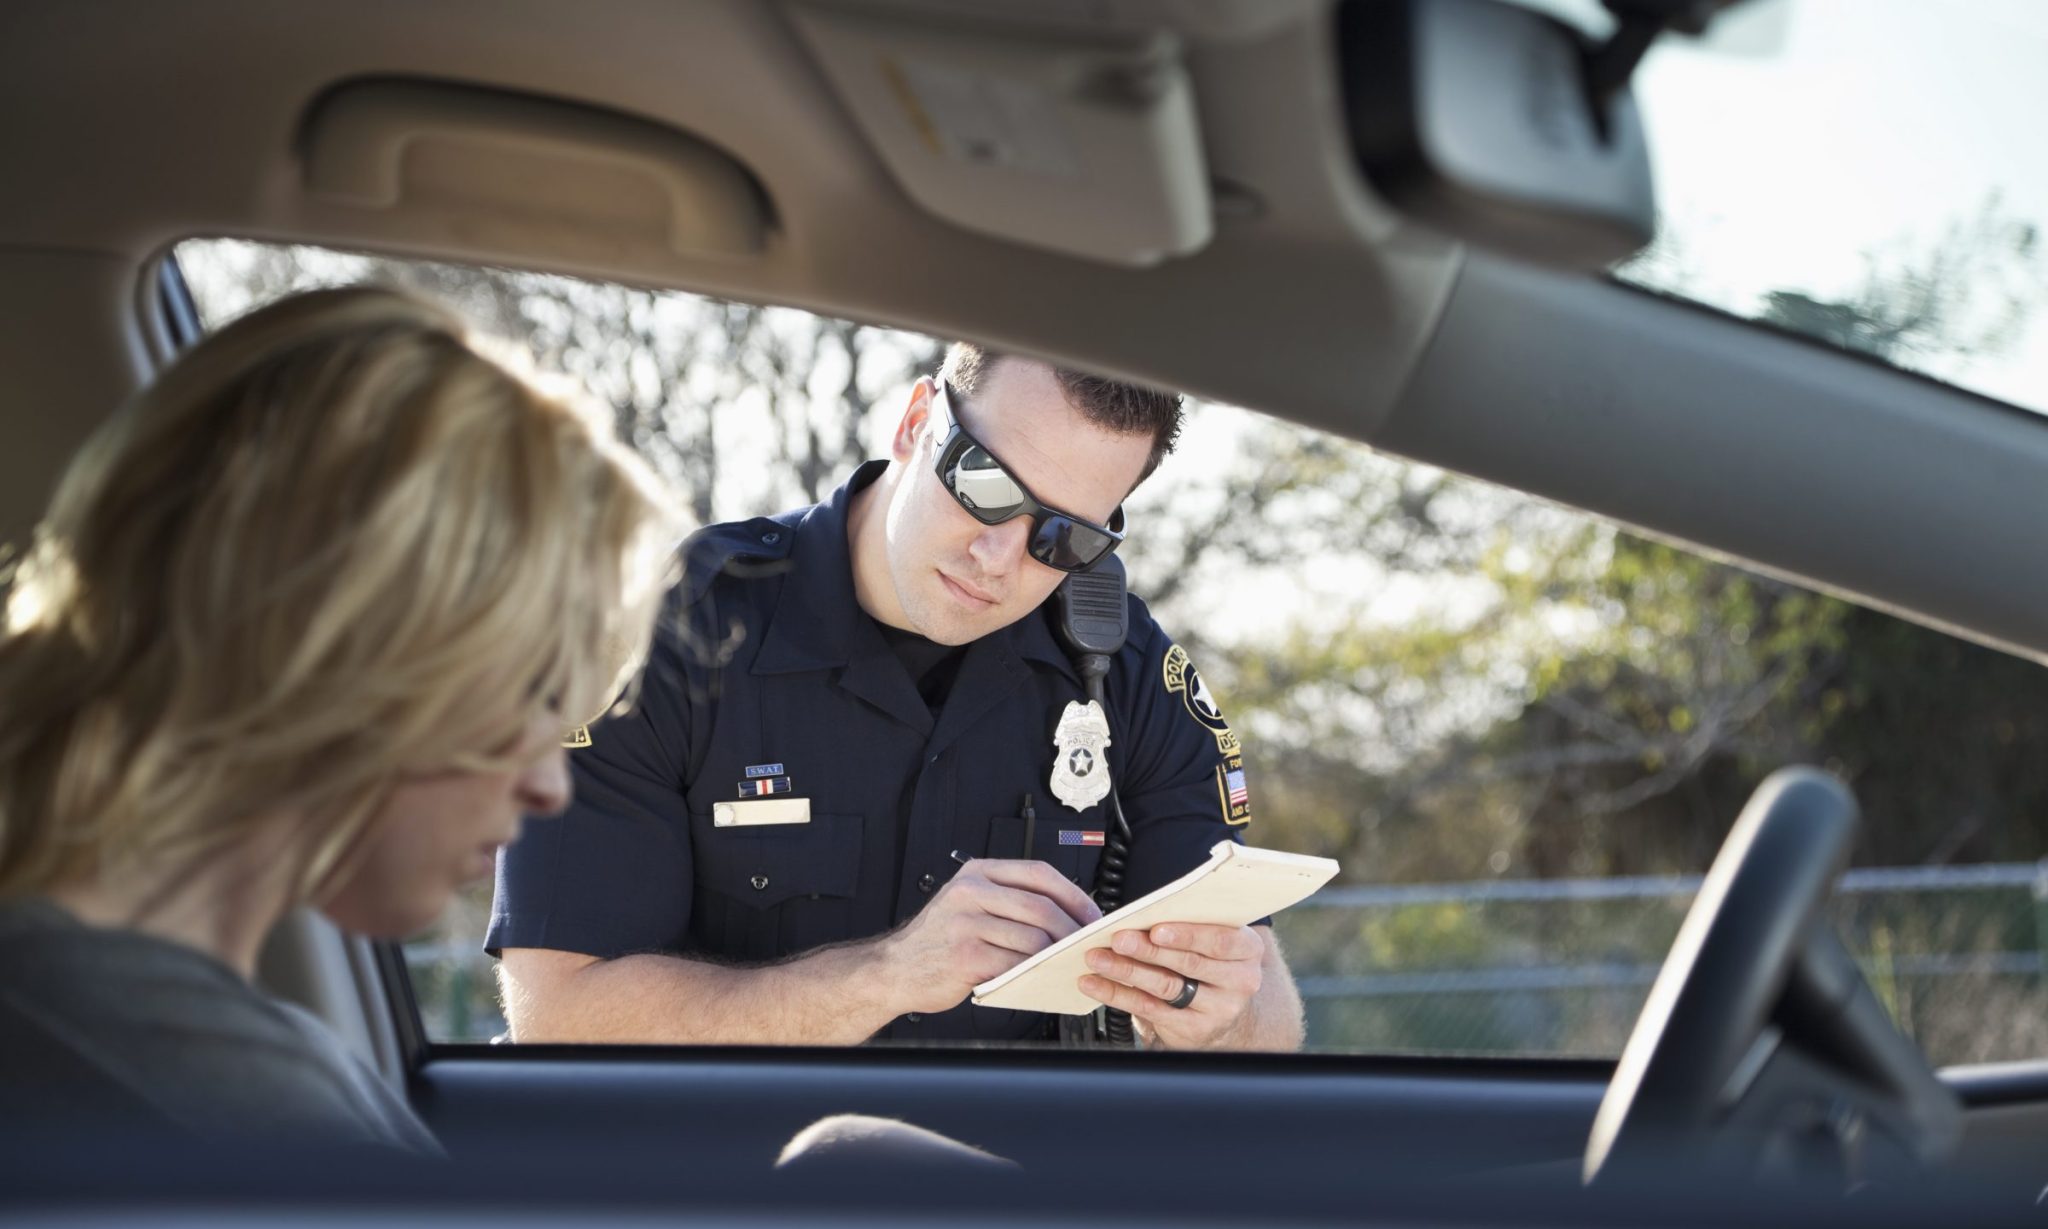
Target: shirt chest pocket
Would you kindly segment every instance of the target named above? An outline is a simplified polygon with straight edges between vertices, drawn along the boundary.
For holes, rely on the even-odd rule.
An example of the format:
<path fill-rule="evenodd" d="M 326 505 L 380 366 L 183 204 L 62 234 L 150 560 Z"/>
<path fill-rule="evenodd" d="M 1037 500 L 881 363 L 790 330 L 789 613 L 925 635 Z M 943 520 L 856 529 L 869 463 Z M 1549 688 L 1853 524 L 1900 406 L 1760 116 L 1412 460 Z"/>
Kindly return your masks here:
<path fill-rule="evenodd" d="M 772 960 L 852 937 L 850 903 L 858 891 L 864 819 L 856 815 L 814 814 L 808 824 L 714 828 L 708 815 L 694 819 L 695 898 L 693 912 L 699 945 L 709 954 L 736 960 Z"/>

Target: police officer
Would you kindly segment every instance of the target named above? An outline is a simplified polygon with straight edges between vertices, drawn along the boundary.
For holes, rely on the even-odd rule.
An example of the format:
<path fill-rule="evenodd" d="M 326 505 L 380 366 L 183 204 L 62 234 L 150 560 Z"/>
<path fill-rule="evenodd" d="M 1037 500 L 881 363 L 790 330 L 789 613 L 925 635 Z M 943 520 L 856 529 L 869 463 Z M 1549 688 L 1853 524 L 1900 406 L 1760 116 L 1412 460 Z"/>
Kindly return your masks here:
<path fill-rule="evenodd" d="M 965 345 L 954 345 L 938 378 L 918 381 L 892 436 L 889 460 L 866 463 L 822 505 L 708 528 L 692 537 L 664 633 L 631 710 L 572 735 L 576 803 L 562 818 L 534 823 L 502 857 L 487 947 L 497 954 L 516 1040 L 837 1044 L 869 1040 L 1044 1038 L 1044 1017 L 969 1005 L 970 989 L 1101 915 L 1088 895 L 1111 827 L 1104 783 L 1113 783 L 1132 833 L 1123 899 L 1135 899 L 1203 863 L 1215 841 L 1237 839 L 1251 815 L 1238 743 L 1191 663 L 1131 597 L 1129 637 L 1107 675 L 1107 713 L 1084 704 L 1083 681 L 1055 635 L 1055 587 L 1114 548 L 1123 531 L 1122 501 L 1171 447 L 1180 425 L 1179 398 Z M 1082 992 L 1132 1016 L 1141 1042 L 1159 1048 L 1296 1048 L 1302 1036 L 1300 1001 L 1269 928 L 1176 924 L 1117 935 L 1113 951 L 1092 953 Z"/>

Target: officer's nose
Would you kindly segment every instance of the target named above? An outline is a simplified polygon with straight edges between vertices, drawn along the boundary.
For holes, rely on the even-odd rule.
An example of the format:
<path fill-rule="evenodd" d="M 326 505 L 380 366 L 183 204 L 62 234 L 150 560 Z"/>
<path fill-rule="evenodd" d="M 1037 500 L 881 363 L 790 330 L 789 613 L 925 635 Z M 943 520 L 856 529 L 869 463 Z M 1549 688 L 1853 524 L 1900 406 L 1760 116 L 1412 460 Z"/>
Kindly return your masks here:
<path fill-rule="evenodd" d="M 969 553 L 986 576 L 1003 576 L 1012 572 L 1023 562 L 1030 535 L 1031 521 L 1029 517 L 1020 516 L 996 525 L 984 527 L 969 543 Z"/>
<path fill-rule="evenodd" d="M 558 815 L 567 808 L 573 792 L 566 749 L 553 747 L 523 770 L 516 784 L 519 805 L 522 811 L 533 817 L 550 817 Z"/>

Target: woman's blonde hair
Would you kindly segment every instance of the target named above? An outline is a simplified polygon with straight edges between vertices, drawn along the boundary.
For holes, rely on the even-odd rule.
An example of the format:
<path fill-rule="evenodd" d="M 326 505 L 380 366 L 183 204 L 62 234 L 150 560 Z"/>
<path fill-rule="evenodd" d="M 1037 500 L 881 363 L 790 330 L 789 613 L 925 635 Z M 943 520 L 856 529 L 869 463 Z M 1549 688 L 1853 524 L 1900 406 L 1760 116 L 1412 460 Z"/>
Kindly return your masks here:
<path fill-rule="evenodd" d="M 198 345 L 104 424 L 71 464 L 15 576 L 0 637 L 0 897 L 91 878 L 123 862 L 176 867 L 244 839 L 253 820 L 284 810 L 318 822 L 298 878 L 298 900 L 323 892 L 390 788 L 406 775 L 497 765 L 547 705 L 565 730 L 601 711 L 639 667 L 678 531 L 662 488 L 593 415 L 538 390 L 474 350 L 456 316 L 396 291 L 360 288 L 304 294 L 249 314 Z"/>

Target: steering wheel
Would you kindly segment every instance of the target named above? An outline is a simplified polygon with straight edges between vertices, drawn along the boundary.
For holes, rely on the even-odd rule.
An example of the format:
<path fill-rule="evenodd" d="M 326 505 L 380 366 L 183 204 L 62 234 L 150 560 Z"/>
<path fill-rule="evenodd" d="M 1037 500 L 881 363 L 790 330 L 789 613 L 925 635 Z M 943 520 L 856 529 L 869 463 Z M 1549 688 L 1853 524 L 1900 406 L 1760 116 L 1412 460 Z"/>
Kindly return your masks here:
<path fill-rule="evenodd" d="M 1691 906 L 1618 1063 L 1595 1119 L 1583 1167 L 1586 1182 L 1685 1149 L 1696 1162 L 1731 1106 L 1777 1047 L 1771 1018 L 1818 930 L 1836 953 L 1840 945 L 1816 924 L 1830 887 L 1845 863 L 1857 824 L 1857 804 L 1837 780 L 1811 768 L 1782 769 L 1762 783 L 1742 812 Z M 1852 961 L 1846 969 L 1854 988 L 1864 988 Z"/>

